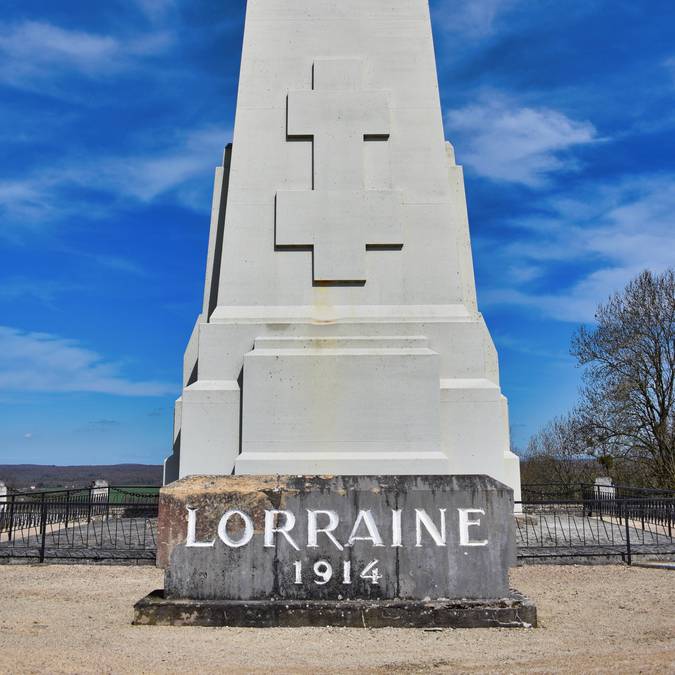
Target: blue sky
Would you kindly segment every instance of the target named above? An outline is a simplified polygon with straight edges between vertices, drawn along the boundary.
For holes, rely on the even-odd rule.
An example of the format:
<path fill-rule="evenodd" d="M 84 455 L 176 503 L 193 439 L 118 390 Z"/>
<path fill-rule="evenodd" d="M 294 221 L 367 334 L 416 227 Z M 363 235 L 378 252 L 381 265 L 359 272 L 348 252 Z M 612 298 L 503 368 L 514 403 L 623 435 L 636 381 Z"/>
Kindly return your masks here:
<path fill-rule="evenodd" d="M 182 353 L 201 302 L 213 172 L 231 138 L 245 5 L 243 0 L 108 0 L 102 4 L 75 0 L 3 0 L 0 35 L 0 462 L 73 463 L 160 462 L 170 449 L 173 399 L 179 394 Z M 675 4 L 665 1 L 431 0 L 446 134 L 465 168 L 479 300 L 500 352 L 503 388 L 510 400 L 513 441 L 521 447 L 542 423 L 574 405 L 580 375 L 568 353 L 570 335 L 579 323 L 592 321 L 595 306 L 645 266 L 658 271 L 675 262 Z"/>

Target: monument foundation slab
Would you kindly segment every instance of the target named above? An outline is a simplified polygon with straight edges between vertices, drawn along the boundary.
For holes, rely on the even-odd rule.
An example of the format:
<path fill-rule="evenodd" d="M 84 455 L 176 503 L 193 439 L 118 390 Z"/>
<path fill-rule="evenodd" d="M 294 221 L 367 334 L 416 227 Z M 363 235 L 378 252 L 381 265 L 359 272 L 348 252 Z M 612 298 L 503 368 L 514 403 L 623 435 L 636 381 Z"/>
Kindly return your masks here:
<path fill-rule="evenodd" d="M 268 628 L 277 627 L 322 627 L 371 628 L 508 628 L 537 627 L 536 607 L 530 600 L 514 591 L 508 597 L 493 601 L 443 601 L 429 602 L 407 601 L 290 601 L 286 600 L 264 601 L 205 601 L 166 599 L 162 590 L 157 590 L 135 604 L 135 625 Z"/>

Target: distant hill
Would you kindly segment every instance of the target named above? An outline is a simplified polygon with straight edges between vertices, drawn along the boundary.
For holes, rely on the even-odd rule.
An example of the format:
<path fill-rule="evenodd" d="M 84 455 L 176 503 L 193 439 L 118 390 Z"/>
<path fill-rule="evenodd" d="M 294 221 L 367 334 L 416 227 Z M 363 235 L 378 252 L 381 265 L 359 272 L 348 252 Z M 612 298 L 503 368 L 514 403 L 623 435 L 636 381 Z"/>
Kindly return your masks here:
<path fill-rule="evenodd" d="M 0 480 L 12 489 L 49 488 L 84 487 L 88 486 L 95 480 L 100 479 L 108 481 L 110 485 L 126 485 L 130 486 L 149 485 L 162 485 L 162 467 L 158 465 L 128 464 L 108 465 L 68 466 L 27 465 L 0 465 Z"/>

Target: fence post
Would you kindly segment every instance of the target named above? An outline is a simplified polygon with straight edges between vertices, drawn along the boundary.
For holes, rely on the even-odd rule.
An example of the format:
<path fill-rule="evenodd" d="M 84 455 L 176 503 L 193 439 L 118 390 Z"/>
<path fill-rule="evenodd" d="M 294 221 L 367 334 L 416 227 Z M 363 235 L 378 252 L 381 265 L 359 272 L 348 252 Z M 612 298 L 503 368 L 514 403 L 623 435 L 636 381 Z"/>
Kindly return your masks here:
<path fill-rule="evenodd" d="M 626 511 L 626 501 L 623 502 L 624 508 L 624 513 L 626 536 L 626 550 L 627 556 L 626 560 L 629 567 L 632 563 L 631 552 L 630 533 L 630 530 L 627 509 Z"/>
<path fill-rule="evenodd" d="M 45 559 L 46 537 L 46 530 L 47 510 L 45 496 L 46 498 L 46 492 L 43 492 L 41 496 L 41 511 L 40 530 L 41 542 L 39 562 L 43 563 Z"/>
<path fill-rule="evenodd" d="M 92 503 L 92 487 L 89 488 L 88 501 L 88 512 L 87 521 L 88 525 L 91 521 Z"/>
<path fill-rule="evenodd" d="M 9 518 L 8 535 L 8 541 L 13 541 L 13 533 L 15 509 L 16 494 L 11 495 L 10 508 Z"/>
<path fill-rule="evenodd" d="M 67 536 L 67 529 L 69 524 L 70 508 L 70 491 L 66 489 L 66 505 L 65 522 L 66 538 Z"/>
<path fill-rule="evenodd" d="M 641 513 L 641 526 L 643 533 L 645 529 L 645 508 L 646 506 L 644 502 L 642 502 L 640 511 Z M 644 541 L 644 537 L 643 535 L 643 539 Z"/>

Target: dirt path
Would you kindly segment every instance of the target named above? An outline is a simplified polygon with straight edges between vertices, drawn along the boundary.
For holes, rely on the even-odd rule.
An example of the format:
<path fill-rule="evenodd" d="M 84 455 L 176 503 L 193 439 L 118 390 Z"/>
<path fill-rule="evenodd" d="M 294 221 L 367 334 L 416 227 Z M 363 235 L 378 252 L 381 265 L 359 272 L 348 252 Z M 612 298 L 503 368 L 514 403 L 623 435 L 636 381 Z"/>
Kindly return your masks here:
<path fill-rule="evenodd" d="M 261 673 L 382 672 L 675 673 L 675 573 L 671 571 L 607 566 L 578 567 L 532 566 L 516 569 L 512 575 L 513 585 L 534 599 L 539 606 L 540 628 L 531 630 L 483 629 L 431 632 L 403 629 L 360 630 L 356 629 L 222 629 L 131 627 L 133 601 L 163 584 L 160 572 L 149 567 L 56 566 L 0 566 L 0 672 L 94 672 Z"/>

